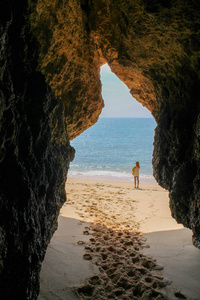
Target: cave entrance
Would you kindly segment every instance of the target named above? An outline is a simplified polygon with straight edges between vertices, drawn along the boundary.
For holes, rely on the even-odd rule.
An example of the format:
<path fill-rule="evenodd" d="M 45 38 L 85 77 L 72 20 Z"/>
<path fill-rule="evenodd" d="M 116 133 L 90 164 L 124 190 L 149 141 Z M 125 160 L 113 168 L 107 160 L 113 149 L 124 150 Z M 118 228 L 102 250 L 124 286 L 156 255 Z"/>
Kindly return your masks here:
<path fill-rule="evenodd" d="M 154 119 L 149 111 L 133 98 L 125 84 L 112 72 L 106 63 L 101 68 L 102 95 L 105 105 L 97 123 L 85 131 L 71 142 L 72 146 L 76 149 L 76 155 L 75 160 L 70 164 L 69 176 L 82 178 L 95 179 L 109 179 L 129 181 L 133 180 L 131 170 L 137 160 L 141 164 L 140 181 L 143 182 L 156 183 L 153 177 L 152 164 L 152 159 L 154 132 L 156 124 Z"/>
<path fill-rule="evenodd" d="M 76 158 L 71 164 L 66 185 L 67 197 L 66 207 L 63 208 L 62 215 L 67 217 L 74 222 L 73 227 L 67 226 L 74 229 L 73 236 L 75 241 L 81 245 L 85 245 L 84 254 L 80 254 L 71 261 L 80 261 L 77 259 L 93 260 L 99 268 L 87 282 L 92 283 L 94 279 L 97 283 L 94 289 L 100 285 L 106 300 L 108 291 L 104 287 L 104 281 L 99 279 L 100 270 L 106 274 L 113 291 L 117 294 L 116 286 L 112 280 L 119 280 L 111 270 L 115 264 L 117 268 L 120 264 L 120 273 L 129 280 L 126 284 L 132 284 L 132 275 L 130 275 L 130 262 L 136 263 L 139 257 L 144 268 L 149 268 L 153 260 L 149 265 L 149 258 L 145 261 L 144 255 L 139 256 L 138 251 L 141 251 L 142 240 L 138 231 L 145 233 L 166 229 L 165 224 L 161 224 L 160 219 L 170 219 L 168 192 L 157 185 L 148 185 L 141 184 L 139 189 L 134 189 L 133 178 L 131 171 L 137 159 L 141 164 L 140 182 L 148 182 L 153 179 L 151 162 L 152 158 L 154 130 L 156 125 L 154 120 L 148 112 L 130 96 L 127 87 L 105 66 L 101 73 L 101 78 L 103 85 L 103 98 L 105 102 L 105 107 L 97 123 L 72 141 L 71 145 L 76 149 Z M 83 233 L 80 237 L 74 233 L 80 226 L 84 226 Z M 79 265 L 73 272 L 82 273 Z M 93 269 L 84 264 L 84 274 L 86 269 Z M 125 288 L 122 293 L 126 295 Z M 143 274 L 149 273 L 148 269 Z M 83 288 L 80 293 L 85 293 Z M 162 200 L 162 205 L 158 205 Z M 125 251 L 127 255 L 122 255 Z M 74 249 L 73 258 L 75 253 Z"/>

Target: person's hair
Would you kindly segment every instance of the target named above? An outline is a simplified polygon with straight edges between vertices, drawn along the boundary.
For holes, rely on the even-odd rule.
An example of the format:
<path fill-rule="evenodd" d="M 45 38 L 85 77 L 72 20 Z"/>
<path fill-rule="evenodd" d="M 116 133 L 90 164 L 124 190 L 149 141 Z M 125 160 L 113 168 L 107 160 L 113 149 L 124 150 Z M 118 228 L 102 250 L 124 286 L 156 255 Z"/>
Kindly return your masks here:
<path fill-rule="evenodd" d="M 137 162 L 136 160 L 136 165 L 139 169 L 140 167 L 138 160 Z"/>

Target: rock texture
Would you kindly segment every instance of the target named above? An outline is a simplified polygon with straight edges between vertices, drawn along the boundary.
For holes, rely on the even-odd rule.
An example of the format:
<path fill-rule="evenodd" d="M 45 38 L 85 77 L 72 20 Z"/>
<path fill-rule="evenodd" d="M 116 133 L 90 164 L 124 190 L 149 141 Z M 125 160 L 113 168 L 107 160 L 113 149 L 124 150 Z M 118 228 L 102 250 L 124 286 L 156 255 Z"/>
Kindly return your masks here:
<path fill-rule="evenodd" d="M 1 66 L 0 79 L 0 224 L 0 299 L 36 299 L 38 294 L 38 278 L 41 265 L 47 245 L 56 227 L 56 222 L 60 207 L 65 200 L 64 185 L 70 160 L 74 158 L 74 151 L 68 142 L 96 122 L 103 106 L 99 69 L 102 64 L 107 62 L 113 71 L 129 88 L 131 94 L 151 111 L 157 122 L 155 136 L 153 160 L 154 174 L 159 184 L 170 191 L 170 204 L 173 217 L 179 222 L 192 229 L 194 233 L 194 244 L 198 247 L 200 239 L 200 202 L 199 198 L 200 192 L 200 113 L 199 103 L 200 91 L 200 1 L 192 0 L 181 1 L 161 0 L 89 0 L 28 0 L 3 0 L 0 4 L 0 62 Z"/>
<path fill-rule="evenodd" d="M 96 45 L 90 33 L 88 15 L 87 10 L 90 9 L 87 2 L 70 0 L 68 1 L 57 1 L 53 0 L 45 1 L 39 0 L 36 4 L 32 5 L 31 12 L 31 23 L 33 32 L 37 38 L 41 46 L 40 57 L 40 64 L 42 72 L 45 76 L 47 81 L 51 87 L 57 99 L 64 104 L 64 110 L 63 119 L 68 125 L 68 134 L 70 139 L 74 138 L 97 121 L 103 107 L 103 102 L 101 94 L 100 69 L 101 64 Z"/>
<path fill-rule="evenodd" d="M 39 273 L 46 249 L 51 237 L 57 226 L 57 219 L 60 208 L 65 201 L 65 195 L 64 188 L 69 161 L 73 158 L 73 150 L 70 146 L 65 134 L 61 136 L 62 132 L 66 131 L 66 125 L 62 123 L 61 117 L 62 107 L 57 101 L 46 83 L 43 75 L 37 71 L 39 44 L 30 32 L 30 29 L 24 17 L 26 10 L 26 1 L 2 1 L 0 7 L 1 21 L 0 25 L 1 39 L 0 58 L 1 68 L 0 99 L 1 103 L 0 110 L 0 299 L 32 299 L 36 299 L 39 291 Z M 60 122 L 59 142 L 56 133 L 56 122 Z"/>

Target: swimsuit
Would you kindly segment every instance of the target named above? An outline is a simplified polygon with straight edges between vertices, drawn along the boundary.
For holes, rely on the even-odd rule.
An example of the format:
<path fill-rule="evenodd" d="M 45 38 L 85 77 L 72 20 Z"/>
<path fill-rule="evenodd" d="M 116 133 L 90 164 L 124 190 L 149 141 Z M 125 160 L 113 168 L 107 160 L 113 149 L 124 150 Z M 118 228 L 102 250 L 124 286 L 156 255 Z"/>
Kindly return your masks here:
<path fill-rule="evenodd" d="M 136 165 L 135 169 L 134 176 L 139 176 L 139 169 Z"/>

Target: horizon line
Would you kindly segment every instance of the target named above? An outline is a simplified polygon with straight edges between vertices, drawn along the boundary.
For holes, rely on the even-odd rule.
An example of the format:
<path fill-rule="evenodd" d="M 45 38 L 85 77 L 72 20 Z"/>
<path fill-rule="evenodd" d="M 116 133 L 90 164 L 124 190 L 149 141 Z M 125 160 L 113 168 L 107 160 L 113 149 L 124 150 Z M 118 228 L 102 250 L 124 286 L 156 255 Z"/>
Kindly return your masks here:
<path fill-rule="evenodd" d="M 109 116 L 111 117 L 107 116 L 109 117 L 99 116 L 99 118 L 122 118 L 126 119 L 124 118 L 129 119 L 127 118 L 131 119 L 132 118 L 137 119 L 135 118 L 140 119 L 154 119 L 153 115 L 152 117 L 120 117 L 116 116 L 118 117 Z"/>

